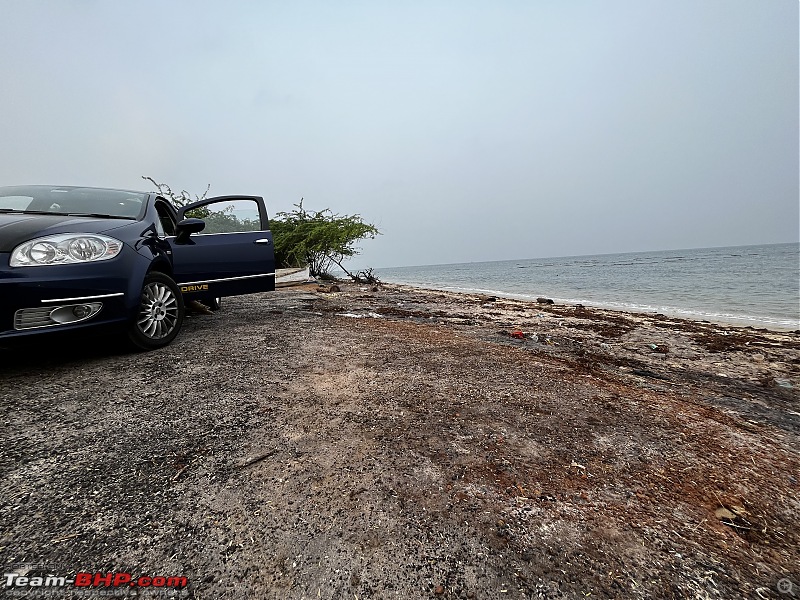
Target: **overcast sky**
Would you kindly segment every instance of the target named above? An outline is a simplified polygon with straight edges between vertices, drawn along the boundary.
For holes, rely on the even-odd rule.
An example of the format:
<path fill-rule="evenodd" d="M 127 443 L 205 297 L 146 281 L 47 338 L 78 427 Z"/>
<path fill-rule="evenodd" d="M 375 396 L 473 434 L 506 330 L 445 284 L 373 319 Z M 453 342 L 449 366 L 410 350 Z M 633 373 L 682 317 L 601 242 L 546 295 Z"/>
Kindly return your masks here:
<path fill-rule="evenodd" d="M 141 174 L 200 194 L 210 182 L 212 194 L 262 194 L 272 212 L 287 210 L 303 196 L 307 207 L 360 214 L 384 233 L 366 244 L 356 266 L 395 266 L 798 241 L 798 0 L 482 0 L 267 2 L 0 0 L 0 185 L 43 183 L 150 189 Z"/>

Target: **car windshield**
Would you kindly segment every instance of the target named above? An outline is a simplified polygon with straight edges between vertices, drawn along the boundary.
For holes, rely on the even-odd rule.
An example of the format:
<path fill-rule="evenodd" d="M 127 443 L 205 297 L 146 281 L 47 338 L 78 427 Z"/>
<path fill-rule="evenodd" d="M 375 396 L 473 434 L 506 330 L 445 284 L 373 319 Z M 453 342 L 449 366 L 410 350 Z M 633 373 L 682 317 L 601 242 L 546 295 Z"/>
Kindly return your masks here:
<path fill-rule="evenodd" d="M 109 189 L 63 186 L 35 186 L 0 187 L 0 213 L 19 213 L 99 216 L 97 217 L 138 219 L 143 213 L 148 194 L 139 192 Z"/>

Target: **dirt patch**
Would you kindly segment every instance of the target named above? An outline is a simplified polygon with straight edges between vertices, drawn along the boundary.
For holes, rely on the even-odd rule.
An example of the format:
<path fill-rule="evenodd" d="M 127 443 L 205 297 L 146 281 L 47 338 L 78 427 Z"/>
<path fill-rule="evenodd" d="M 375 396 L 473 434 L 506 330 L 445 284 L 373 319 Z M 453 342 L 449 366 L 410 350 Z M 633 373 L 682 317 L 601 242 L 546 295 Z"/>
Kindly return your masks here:
<path fill-rule="evenodd" d="M 3 353 L 0 398 L 3 416 L 0 444 L 0 560 L 6 569 L 59 573 L 128 571 L 141 575 L 187 576 L 184 597 L 205 598 L 665 598 L 779 597 L 776 584 L 784 577 L 800 585 L 800 481 L 797 334 L 738 330 L 672 319 L 499 300 L 486 309 L 486 298 L 388 287 L 375 292 L 347 285 L 341 293 L 323 295 L 301 290 L 227 299 L 220 313 L 189 318 L 179 339 L 168 349 L 146 354 L 108 353 L 105 341 L 78 352 L 73 345 L 48 346 L 48 353 Z M 756 353 L 736 343 L 725 352 L 712 352 L 697 338 L 701 333 L 759 343 Z M 526 331 L 527 338 L 500 335 L 511 328 Z"/>

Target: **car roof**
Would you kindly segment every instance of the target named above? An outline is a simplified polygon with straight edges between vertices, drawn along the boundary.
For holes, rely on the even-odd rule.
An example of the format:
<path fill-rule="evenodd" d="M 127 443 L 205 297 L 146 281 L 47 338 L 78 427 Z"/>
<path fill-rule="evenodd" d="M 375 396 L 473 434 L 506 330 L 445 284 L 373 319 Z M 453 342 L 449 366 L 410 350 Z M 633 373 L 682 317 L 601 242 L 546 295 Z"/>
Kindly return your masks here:
<path fill-rule="evenodd" d="M 134 190 L 119 188 L 113 188 L 90 186 L 71 186 L 51 185 L 35 184 L 33 185 L 24 185 L 0 186 L 0 190 L 8 190 L 15 189 L 20 190 L 24 189 L 41 190 L 47 189 L 56 190 L 82 190 L 80 189 L 106 191 L 139 194 L 149 194 L 154 192 L 145 192 L 138 190 Z"/>

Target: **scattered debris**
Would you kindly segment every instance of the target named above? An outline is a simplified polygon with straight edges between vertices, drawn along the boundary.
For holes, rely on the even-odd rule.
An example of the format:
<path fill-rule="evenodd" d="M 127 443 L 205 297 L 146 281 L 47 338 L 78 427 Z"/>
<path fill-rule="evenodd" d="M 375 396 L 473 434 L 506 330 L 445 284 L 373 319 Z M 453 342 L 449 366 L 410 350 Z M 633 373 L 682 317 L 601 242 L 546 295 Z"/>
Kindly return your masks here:
<path fill-rule="evenodd" d="M 655 353 L 667 354 L 670 350 L 666 344 L 652 344 L 652 343 L 647 346 Z"/>
<path fill-rule="evenodd" d="M 328 286 L 324 285 L 318 285 L 317 291 L 324 293 L 332 293 L 341 292 L 340 286 L 336 284 L 332 284 Z"/>

